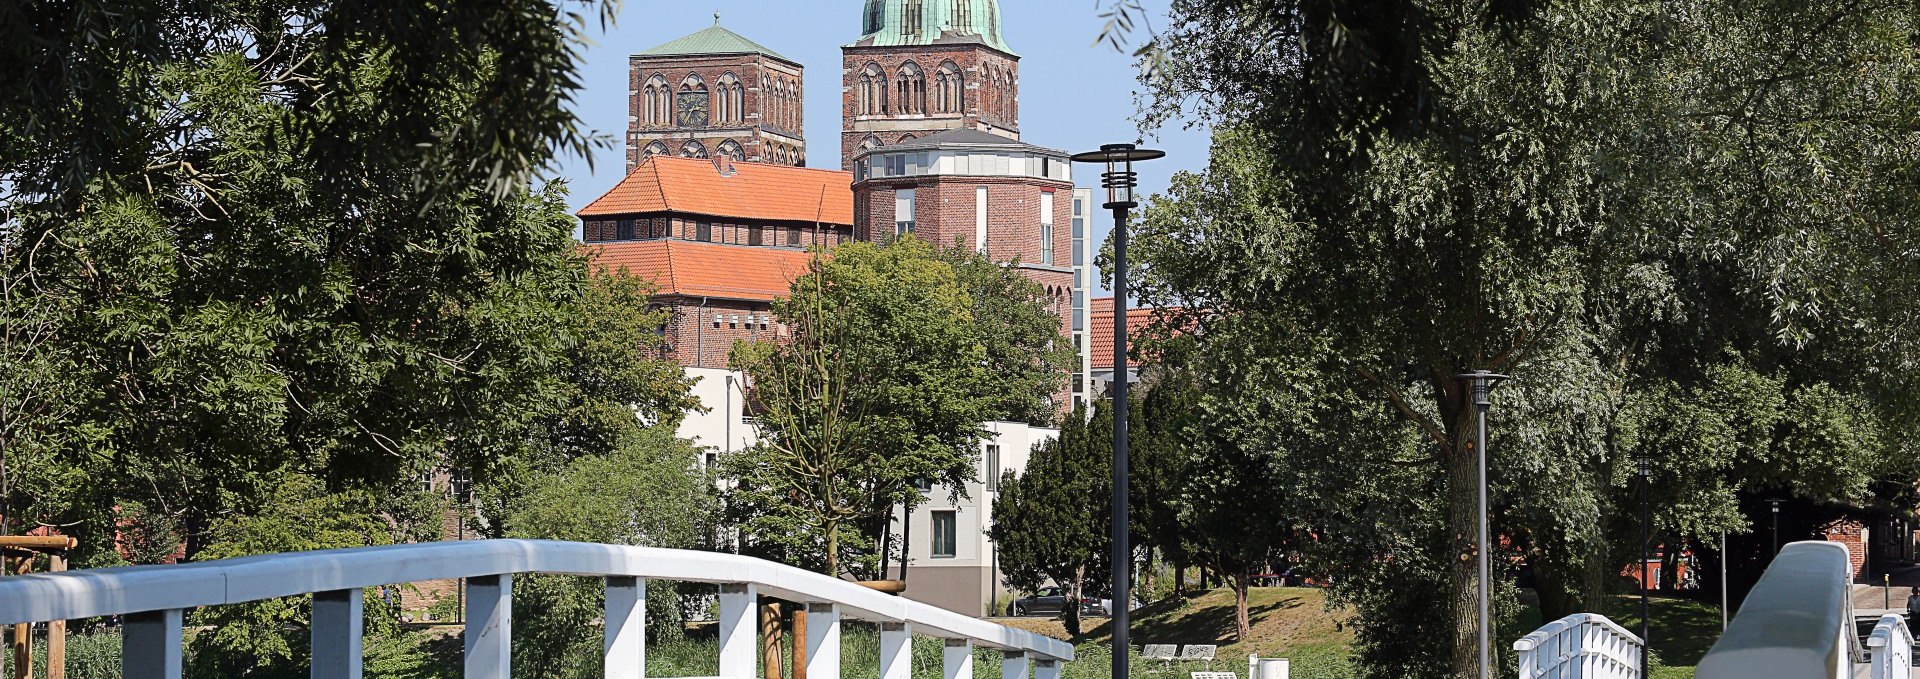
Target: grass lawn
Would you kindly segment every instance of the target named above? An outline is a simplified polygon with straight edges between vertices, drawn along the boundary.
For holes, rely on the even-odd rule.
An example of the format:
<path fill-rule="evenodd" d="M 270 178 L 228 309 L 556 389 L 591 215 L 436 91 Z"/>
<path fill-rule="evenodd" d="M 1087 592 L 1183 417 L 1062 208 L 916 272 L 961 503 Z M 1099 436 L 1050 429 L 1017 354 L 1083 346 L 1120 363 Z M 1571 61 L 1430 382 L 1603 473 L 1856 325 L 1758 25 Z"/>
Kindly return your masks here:
<path fill-rule="evenodd" d="M 1351 616 L 1344 610 L 1326 610 L 1324 591 L 1313 588 L 1253 588 L 1248 598 L 1252 633 L 1247 640 L 1236 639 L 1232 590 L 1218 589 L 1149 605 L 1134 613 L 1130 641 L 1136 653 L 1143 644 L 1219 644 L 1211 669 L 1246 674 L 1246 656 L 1251 653 L 1267 658 L 1282 657 L 1291 659 L 1291 676 L 1297 679 L 1333 679 L 1354 676 L 1350 650 L 1355 636 L 1346 624 Z M 1069 666 L 1068 677 L 1108 677 L 1111 665 L 1109 620 L 1095 617 L 1081 636 L 1073 639 L 1080 658 Z M 1162 675 L 1183 679 L 1188 672 L 1208 669 L 1207 663 L 1167 663 L 1134 659 L 1130 663 L 1139 677 Z M 1061 620 L 1047 618 L 998 618 L 993 621 L 1067 640 Z"/>

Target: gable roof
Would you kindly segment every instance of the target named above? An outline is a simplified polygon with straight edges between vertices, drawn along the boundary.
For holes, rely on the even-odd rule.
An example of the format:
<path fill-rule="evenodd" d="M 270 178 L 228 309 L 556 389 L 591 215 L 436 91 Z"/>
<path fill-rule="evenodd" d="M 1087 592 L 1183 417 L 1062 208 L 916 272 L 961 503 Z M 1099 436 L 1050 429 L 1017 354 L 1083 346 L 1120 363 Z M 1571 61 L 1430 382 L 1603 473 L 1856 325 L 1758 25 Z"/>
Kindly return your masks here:
<path fill-rule="evenodd" d="M 658 288 L 655 294 L 767 302 L 789 295 L 792 282 L 807 272 L 814 254 L 808 251 L 788 248 L 721 244 L 669 239 L 599 242 L 586 244 L 590 260 L 601 271 L 625 271 L 634 276 L 652 281 Z"/>
<path fill-rule="evenodd" d="M 721 26 L 716 13 L 715 25 L 640 52 L 635 56 L 669 56 L 723 54 L 760 54 L 796 64 L 793 60 Z"/>
<path fill-rule="evenodd" d="M 1114 355 L 1114 329 L 1113 296 L 1089 299 L 1091 320 L 1089 331 L 1090 354 L 1093 370 L 1111 369 Z M 1128 362 L 1129 368 L 1138 368 L 1147 362 L 1139 356 L 1136 342 L 1154 322 L 1181 309 L 1178 307 L 1129 307 L 1127 316 Z"/>
<path fill-rule="evenodd" d="M 723 175 L 712 160 L 655 155 L 644 160 L 616 186 L 581 210 L 577 216 L 588 217 L 657 212 L 674 212 L 755 220 L 808 222 L 850 226 L 853 222 L 852 174 L 848 172 L 745 162 L 731 163 L 732 175 Z"/>

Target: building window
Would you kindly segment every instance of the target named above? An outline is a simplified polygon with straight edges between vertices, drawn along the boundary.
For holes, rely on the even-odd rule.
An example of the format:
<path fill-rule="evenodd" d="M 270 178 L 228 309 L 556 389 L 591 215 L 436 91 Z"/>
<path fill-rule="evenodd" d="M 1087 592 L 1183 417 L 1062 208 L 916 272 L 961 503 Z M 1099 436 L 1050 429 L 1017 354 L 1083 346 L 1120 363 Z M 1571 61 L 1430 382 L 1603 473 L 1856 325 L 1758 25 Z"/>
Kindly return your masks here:
<path fill-rule="evenodd" d="M 1054 204 L 1055 192 L 1051 191 L 1042 191 L 1040 195 L 1040 226 L 1041 264 L 1049 266 L 1055 264 L 1054 229 Z"/>
<path fill-rule="evenodd" d="M 971 0 L 952 0 L 953 5 L 952 12 L 952 24 L 955 31 L 961 33 L 974 33 L 971 12 L 972 7 Z"/>
<path fill-rule="evenodd" d="M 917 477 L 912 481 L 915 488 L 923 492 L 932 492 L 932 483 L 929 477 Z"/>
<path fill-rule="evenodd" d="M 975 232 L 976 250 L 982 253 L 987 253 L 989 246 L 988 214 L 989 204 L 989 188 L 984 186 L 977 186 L 975 200 L 976 225 Z"/>
<path fill-rule="evenodd" d="M 986 467 L 985 489 L 989 492 L 998 492 L 1001 474 L 1000 446 L 996 444 L 987 444 L 985 457 Z"/>
<path fill-rule="evenodd" d="M 895 216 L 896 236 L 913 233 L 915 229 L 914 211 L 915 207 L 915 189 L 901 189 L 896 192 L 895 209 Z"/>
<path fill-rule="evenodd" d="M 936 112 L 952 114 L 961 113 L 963 108 L 963 78 L 957 65 L 950 61 L 942 64 L 936 75 Z"/>
<path fill-rule="evenodd" d="M 931 512 L 931 557 L 936 558 L 955 558 L 957 551 L 957 512 L 953 510 L 936 510 Z"/>
<path fill-rule="evenodd" d="M 902 65 L 896 78 L 897 88 L 895 102 L 897 106 L 896 114 L 926 114 L 926 79 L 920 67 L 909 61 Z"/>
<path fill-rule="evenodd" d="M 879 31 L 881 27 L 885 2 L 881 0 L 869 0 L 865 32 L 870 34 Z"/>
<path fill-rule="evenodd" d="M 753 246 L 758 246 L 765 245 L 762 227 L 757 226 L 747 226 L 748 241 L 748 245 Z"/>
<path fill-rule="evenodd" d="M 631 240 L 635 239 L 635 222 L 629 218 L 617 221 L 616 240 Z"/>
<path fill-rule="evenodd" d="M 702 221 L 697 223 L 696 240 L 703 242 L 711 242 L 712 238 L 712 224 Z"/>

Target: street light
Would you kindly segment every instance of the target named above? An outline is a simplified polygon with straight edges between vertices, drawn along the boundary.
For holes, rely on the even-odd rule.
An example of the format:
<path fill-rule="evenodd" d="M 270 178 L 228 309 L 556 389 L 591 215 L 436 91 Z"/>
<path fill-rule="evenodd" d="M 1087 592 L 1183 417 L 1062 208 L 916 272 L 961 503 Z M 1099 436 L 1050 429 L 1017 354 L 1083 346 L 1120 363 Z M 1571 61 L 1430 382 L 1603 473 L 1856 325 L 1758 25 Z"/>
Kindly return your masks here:
<path fill-rule="evenodd" d="M 1494 385 L 1510 377 L 1484 370 L 1457 375 L 1460 379 L 1472 381 L 1472 402 L 1478 412 L 1478 426 L 1476 448 L 1479 478 L 1478 499 L 1478 597 L 1479 611 L 1477 623 L 1480 660 L 1480 676 L 1484 679 L 1491 679 L 1491 650 L 1489 637 L 1490 603 L 1489 524 L 1486 438 L 1487 418 L 1490 407 L 1490 393 Z"/>
<path fill-rule="evenodd" d="M 1784 501 L 1779 499 L 1770 499 L 1766 501 L 1771 504 L 1772 524 L 1772 551 L 1776 556 L 1779 551 L 1779 535 L 1778 530 L 1780 511 L 1780 504 Z"/>
<path fill-rule="evenodd" d="M 1070 157 L 1073 162 L 1103 164 L 1102 185 L 1107 191 L 1106 208 L 1112 210 L 1114 221 L 1114 363 L 1114 445 L 1111 529 L 1112 535 L 1112 678 L 1125 679 L 1129 676 L 1130 559 L 1131 551 L 1128 541 L 1128 462 L 1127 417 L 1128 391 L 1126 321 L 1127 291 L 1126 226 L 1130 209 L 1137 206 L 1134 193 L 1138 175 L 1132 169 L 1133 162 L 1156 159 L 1165 156 L 1163 151 L 1136 148 L 1134 144 L 1106 144 L 1097 151 L 1076 154 Z"/>

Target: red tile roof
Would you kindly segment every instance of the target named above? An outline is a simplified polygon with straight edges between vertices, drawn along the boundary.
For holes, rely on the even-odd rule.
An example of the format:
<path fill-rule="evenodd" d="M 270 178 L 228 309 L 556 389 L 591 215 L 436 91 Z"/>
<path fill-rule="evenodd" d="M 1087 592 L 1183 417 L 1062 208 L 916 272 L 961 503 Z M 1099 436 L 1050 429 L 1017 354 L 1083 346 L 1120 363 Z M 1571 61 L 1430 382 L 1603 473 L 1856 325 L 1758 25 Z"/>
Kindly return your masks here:
<path fill-rule="evenodd" d="M 672 212 L 754 220 L 812 222 L 851 226 L 853 220 L 852 173 L 746 162 L 731 163 L 733 174 L 724 177 L 713 160 L 654 155 L 645 160 L 611 190 L 580 211 L 579 216 L 588 217 L 660 212 Z"/>
<path fill-rule="evenodd" d="M 788 296 L 791 282 L 807 272 L 813 255 L 809 251 L 777 247 L 730 245 L 668 239 L 655 240 L 598 242 L 585 245 L 593 262 L 604 269 L 624 270 L 633 275 L 653 281 L 659 288 L 656 294 L 769 302 L 775 298 Z"/>
<path fill-rule="evenodd" d="M 1091 298 L 1090 356 L 1094 369 L 1111 368 L 1114 349 L 1114 330 L 1113 297 Z M 1144 333 L 1146 328 L 1151 325 L 1162 309 L 1158 307 L 1138 308 L 1129 307 L 1127 318 L 1127 334 L 1129 345 L 1128 365 L 1135 369 L 1144 363 L 1134 352 L 1134 341 Z"/>

